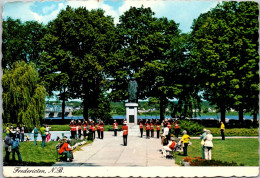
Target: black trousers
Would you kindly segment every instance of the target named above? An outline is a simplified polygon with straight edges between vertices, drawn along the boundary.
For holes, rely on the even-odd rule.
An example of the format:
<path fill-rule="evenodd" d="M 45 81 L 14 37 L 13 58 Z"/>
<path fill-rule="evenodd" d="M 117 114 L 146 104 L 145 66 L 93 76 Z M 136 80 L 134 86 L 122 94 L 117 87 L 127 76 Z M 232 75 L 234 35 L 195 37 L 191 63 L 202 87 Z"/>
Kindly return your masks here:
<path fill-rule="evenodd" d="M 81 130 L 82 129 L 78 130 L 78 138 L 81 138 Z"/>
<path fill-rule="evenodd" d="M 127 146 L 127 135 L 123 135 L 123 142 L 124 146 Z"/>
<path fill-rule="evenodd" d="M 179 132 L 180 134 L 180 129 L 175 129 L 175 135 L 178 139 Z"/>
<path fill-rule="evenodd" d="M 97 130 L 98 136 L 99 140 L 100 138 L 100 130 Z"/>
<path fill-rule="evenodd" d="M 140 128 L 141 136 L 142 138 L 143 134 L 143 128 Z"/>
<path fill-rule="evenodd" d="M 93 132 L 93 139 L 95 139 L 95 131 L 91 131 Z"/>
<path fill-rule="evenodd" d="M 104 131 L 101 131 L 101 139 L 103 139 L 104 135 Z"/>
<path fill-rule="evenodd" d="M 87 135 L 86 131 L 83 131 L 83 136 L 86 137 Z"/>
<path fill-rule="evenodd" d="M 169 129 L 169 133 L 168 134 L 167 139 L 170 140 L 171 134 L 171 129 Z"/>
<path fill-rule="evenodd" d="M 152 128 L 151 133 L 151 137 L 154 137 L 154 130 Z"/>
<path fill-rule="evenodd" d="M 224 130 L 222 128 L 221 131 L 222 140 L 225 140 Z"/>
<path fill-rule="evenodd" d="M 117 129 L 114 129 L 114 136 L 117 136 Z"/>
<path fill-rule="evenodd" d="M 157 130 L 157 138 L 159 138 L 159 136 L 160 130 Z"/>
<path fill-rule="evenodd" d="M 183 147 L 184 155 L 185 156 L 187 156 L 187 151 L 188 143 L 184 143 L 184 149 Z"/>
<path fill-rule="evenodd" d="M 5 148 L 6 153 L 5 157 L 4 161 L 5 159 L 5 162 L 9 162 L 10 158 L 10 151 L 9 153 L 8 148 L 9 147 Z"/>
<path fill-rule="evenodd" d="M 149 134 L 150 130 L 146 130 L 146 138 L 149 138 Z"/>

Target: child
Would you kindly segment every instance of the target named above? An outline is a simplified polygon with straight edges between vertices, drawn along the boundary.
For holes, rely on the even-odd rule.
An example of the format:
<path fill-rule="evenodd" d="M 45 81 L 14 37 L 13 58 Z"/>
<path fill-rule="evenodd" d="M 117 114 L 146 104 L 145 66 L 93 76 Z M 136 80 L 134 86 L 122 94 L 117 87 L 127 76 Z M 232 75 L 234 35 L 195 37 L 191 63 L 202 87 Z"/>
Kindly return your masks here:
<path fill-rule="evenodd" d="M 26 134 L 26 141 L 27 141 L 31 140 L 29 138 L 29 136 L 30 135 Z"/>

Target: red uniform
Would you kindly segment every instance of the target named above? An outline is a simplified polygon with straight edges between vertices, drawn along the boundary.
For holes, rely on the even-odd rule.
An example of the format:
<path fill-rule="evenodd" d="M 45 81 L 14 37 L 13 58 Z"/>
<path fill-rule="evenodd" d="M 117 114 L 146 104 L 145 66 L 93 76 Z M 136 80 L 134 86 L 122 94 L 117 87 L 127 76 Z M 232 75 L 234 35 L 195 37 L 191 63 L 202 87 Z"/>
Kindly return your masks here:
<path fill-rule="evenodd" d="M 140 129 L 143 129 L 143 123 L 140 123 Z"/>
<path fill-rule="evenodd" d="M 92 131 L 95 131 L 95 125 L 92 125 Z"/>
<path fill-rule="evenodd" d="M 101 125 L 97 124 L 97 130 L 100 130 L 100 126 Z"/>
<path fill-rule="evenodd" d="M 83 127 L 83 131 L 86 131 L 87 129 L 87 124 L 84 124 Z"/>
<path fill-rule="evenodd" d="M 167 126 L 170 130 L 171 128 L 171 123 L 169 122 L 168 121 Z"/>
<path fill-rule="evenodd" d="M 169 147 L 172 151 L 174 149 L 176 144 L 174 140 L 171 145 Z"/>
<path fill-rule="evenodd" d="M 151 122 L 151 130 L 155 129 L 154 128 L 154 126 Z"/>
<path fill-rule="evenodd" d="M 104 125 L 102 124 L 100 124 L 100 131 L 104 131 Z"/>
<path fill-rule="evenodd" d="M 157 132 L 159 130 L 160 132 L 160 125 L 158 124 L 156 128 L 157 128 Z"/>
<path fill-rule="evenodd" d="M 122 127 L 123 135 L 128 135 L 128 126 L 127 125 L 123 125 Z"/>
<path fill-rule="evenodd" d="M 113 125 L 113 129 L 118 129 L 118 123 L 114 123 Z"/>
<path fill-rule="evenodd" d="M 146 124 L 145 128 L 146 130 L 150 130 L 150 125 L 148 124 Z"/>

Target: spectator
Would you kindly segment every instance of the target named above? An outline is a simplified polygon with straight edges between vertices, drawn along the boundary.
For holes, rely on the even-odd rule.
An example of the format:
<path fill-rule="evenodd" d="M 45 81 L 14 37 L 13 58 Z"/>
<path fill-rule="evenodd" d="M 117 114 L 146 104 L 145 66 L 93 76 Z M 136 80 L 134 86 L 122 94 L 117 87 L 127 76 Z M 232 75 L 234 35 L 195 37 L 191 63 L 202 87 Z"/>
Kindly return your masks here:
<path fill-rule="evenodd" d="M 176 144 L 173 137 L 171 137 L 171 141 L 169 141 L 168 145 L 164 146 L 163 147 L 163 156 L 166 157 L 166 151 L 173 151 L 175 147 Z"/>
<path fill-rule="evenodd" d="M 19 150 L 20 141 L 17 133 L 11 140 L 12 150 L 12 160 L 15 161 L 15 153 L 17 153 L 19 162 L 22 162 L 22 158 Z"/>
<path fill-rule="evenodd" d="M 167 145 L 168 144 L 168 140 L 167 137 L 169 132 L 169 128 L 167 127 L 167 123 L 165 122 L 164 124 L 162 138 L 162 142 L 163 146 Z"/>
<path fill-rule="evenodd" d="M 185 130 L 184 129 L 183 134 L 181 141 L 184 145 L 183 149 L 184 153 L 184 154 L 182 155 L 187 156 L 187 148 L 189 143 L 190 137 L 191 136 L 187 135 L 187 131 Z"/>
<path fill-rule="evenodd" d="M 51 137 L 50 131 L 49 131 L 51 127 L 50 128 L 47 124 L 46 129 L 46 142 L 49 142 Z"/>
<path fill-rule="evenodd" d="M 42 138 L 42 145 L 40 146 L 44 147 L 45 146 L 46 134 L 46 127 L 44 124 L 40 129 L 41 134 Z"/>
<path fill-rule="evenodd" d="M 69 142 L 66 138 L 65 136 L 63 139 L 63 143 L 64 142 L 59 150 L 59 154 L 66 154 L 67 161 L 72 161 L 72 148 L 70 148 Z"/>
<path fill-rule="evenodd" d="M 21 128 L 20 133 L 20 138 L 21 142 L 25 142 L 24 141 L 25 127 L 25 126 L 24 124 Z"/>
<path fill-rule="evenodd" d="M 5 162 L 9 162 L 10 158 L 10 154 L 12 151 L 12 149 L 11 138 L 9 134 L 6 134 L 5 139 L 4 137 L 5 149 L 6 154 L 5 157 Z"/>
<path fill-rule="evenodd" d="M 38 133 L 37 126 L 36 124 L 34 130 L 33 128 L 34 140 L 34 145 L 37 145 L 37 141 Z"/>
<path fill-rule="evenodd" d="M 6 131 L 6 135 L 9 135 L 10 133 L 10 126 L 11 125 L 7 124 Z"/>
<path fill-rule="evenodd" d="M 20 135 L 20 131 L 19 127 L 16 127 L 16 128 L 15 132 L 16 136 L 19 140 L 20 141 L 21 136 Z"/>
<path fill-rule="evenodd" d="M 225 140 L 225 134 L 224 136 L 225 126 L 223 122 L 221 122 L 221 127 L 220 125 L 221 132 L 222 140 Z"/>
<path fill-rule="evenodd" d="M 205 159 L 207 160 L 211 160 L 211 150 L 213 146 L 213 141 L 212 143 L 213 137 L 210 131 L 211 130 L 207 130 L 207 134 L 204 139 L 205 143 L 204 142 L 205 152 Z"/>
<path fill-rule="evenodd" d="M 29 136 L 30 135 L 26 134 L 26 141 L 29 142 L 30 141 Z"/>
<path fill-rule="evenodd" d="M 204 139 L 207 133 L 207 131 L 204 127 L 203 132 L 203 133 L 200 138 L 201 140 L 201 149 L 202 159 L 205 159 L 205 155 L 204 150 L 205 150 L 204 145 Z"/>

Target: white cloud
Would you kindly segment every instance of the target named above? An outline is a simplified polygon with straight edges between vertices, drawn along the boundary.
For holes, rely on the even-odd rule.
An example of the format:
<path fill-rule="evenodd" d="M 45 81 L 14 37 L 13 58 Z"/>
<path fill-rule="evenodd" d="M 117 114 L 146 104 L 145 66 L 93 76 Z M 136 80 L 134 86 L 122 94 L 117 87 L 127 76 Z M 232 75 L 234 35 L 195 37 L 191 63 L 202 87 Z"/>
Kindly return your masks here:
<path fill-rule="evenodd" d="M 55 5 L 53 4 L 50 6 L 44 7 L 43 9 L 43 13 L 46 14 L 53 10 L 55 7 Z"/>

